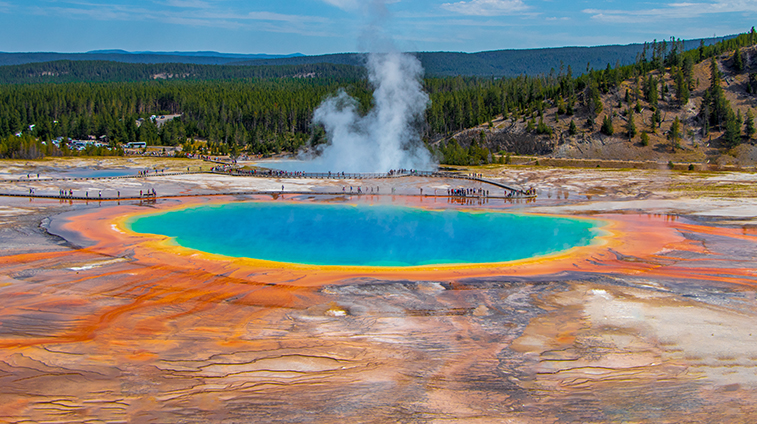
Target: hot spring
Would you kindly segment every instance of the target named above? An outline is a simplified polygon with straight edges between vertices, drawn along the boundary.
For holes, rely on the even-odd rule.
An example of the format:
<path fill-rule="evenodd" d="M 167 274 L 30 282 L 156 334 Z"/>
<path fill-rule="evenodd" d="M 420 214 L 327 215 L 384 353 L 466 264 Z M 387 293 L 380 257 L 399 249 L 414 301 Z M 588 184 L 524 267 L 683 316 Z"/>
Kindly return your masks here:
<path fill-rule="evenodd" d="M 599 233 L 602 222 L 594 220 L 495 212 L 473 212 L 454 210 L 429 210 L 406 206 L 252 202 L 241 202 L 213 205 L 196 206 L 153 214 L 136 216 L 127 221 L 127 227 L 135 232 L 169 236 L 180 246 L 215 254 L 279 262 L 315 265 L 362 266 L 389 266 L 398 267 L 440 264 L 470 264 L 505 262 L 551 254 L 590 244 Z"/>

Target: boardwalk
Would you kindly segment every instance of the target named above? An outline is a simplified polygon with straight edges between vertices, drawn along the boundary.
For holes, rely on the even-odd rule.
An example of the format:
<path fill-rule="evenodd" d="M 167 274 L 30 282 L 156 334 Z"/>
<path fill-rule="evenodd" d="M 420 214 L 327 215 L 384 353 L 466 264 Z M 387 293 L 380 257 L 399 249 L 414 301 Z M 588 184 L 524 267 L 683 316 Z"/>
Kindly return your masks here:
<path fill-rule="evenodd" d="M 480 182 L 510 191 L 511 195 L 485 195 L 478 194 L 468 195 L 429 194 L 369 193 L 337 191 L 333 192 L 260 190 L 242 191 L 228 191 L 199 194 L 162 194 L 155 196 L 146 194 L 139 196 L 129 195 L 119 196 L 92 196 L 4 192 L 0 196 L 89 201 L 153 200 L 161 199 L 231 195 L 314 195 L 360 197 L 367 196 L 403 196 L 428 197 L 499 198 L 512 199 L 535 198 L 536 195 L 526 194 L 526 191 L 498 182 L 470 175 L 464 175 L 446 172 L 424 171 L 414 171 L 383 173 L 316 173 L 273 171 L 241 171 L 233 169 L 227 170 L 214 169 L 209 171 L 155 172 L 142 175 L 65 178 L 44 178 L 12 179 L 0 180 L 4 183 L 56 182 L 158 178 L 163 177 L 196 174 L 204 174 L 225 175 L 244 178 L 289 179 L 358 180 L 416 177 L 467 180 Z"/>

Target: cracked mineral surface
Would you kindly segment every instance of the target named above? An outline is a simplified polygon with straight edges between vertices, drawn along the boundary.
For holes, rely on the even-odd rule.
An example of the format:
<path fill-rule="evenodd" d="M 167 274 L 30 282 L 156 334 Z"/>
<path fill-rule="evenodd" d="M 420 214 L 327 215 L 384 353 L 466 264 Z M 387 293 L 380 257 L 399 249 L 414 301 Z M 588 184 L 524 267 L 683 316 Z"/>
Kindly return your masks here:
<path fill-rule="evenodd" d="M 415 196 L 421 187 L 425 193 L 479 183 L 459 180 L 413 178 L 367 181 L 246 178 L 204 174 L 76 181 L 77 186 L 110 191 L 155 188 L 160 193 L 189 193 L 197 197 L 148 201 L 67 201 L 0 196 L 0 422 L 500 422 L 523 423 L 568 422 L 754 422 L 757 417 L 757 183 L 755 174 L 505 168 L 488 176 L 538 190 L 535 202 Z M 537 260 L 470 266 L 394 268 L 300 266 L 221 257 L 181 248 L 160 237 L 130 233 L 119 225 L 126 216 L 195 203 L 282 200 L 300 202 L 392 202 L 427 208 L 460 208 L 590 217 L 610 222 L 605 242 Z M 58 192 L 56 180 L 12 180 L 13 175 L 35 171 L 37 164 L 7 164 L 0 191 Z M 380 186 L 383 196 L 334 196 L 345 185 Z M 232 192 L 275 189 L 283 184 L 303 194 L 236 195 Z"/>

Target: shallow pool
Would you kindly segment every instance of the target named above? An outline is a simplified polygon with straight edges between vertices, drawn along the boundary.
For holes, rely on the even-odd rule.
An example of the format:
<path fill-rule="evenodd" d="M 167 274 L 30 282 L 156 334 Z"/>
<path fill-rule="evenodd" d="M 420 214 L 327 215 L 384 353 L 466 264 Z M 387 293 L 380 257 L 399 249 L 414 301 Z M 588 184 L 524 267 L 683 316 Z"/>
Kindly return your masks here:
<path fill-rule="evenodd" d="M 91 178 L 114 177 L 137 175 L 139 170 L 137 169 L 130 169 L 126 168 L 120 169 L 102 169 L 80 168 L 69 170 L 45 173 L 48 176 L 53 176 L 57 178 Z"/>
<path fill-rule="evenodd" d="M 590 244 L 600 231 L 602 221 L 496 212 L 467 212 L 456 210 L 434 210 L 392 205 L 305 204 L 299 203 L 241 202 L 187 208 L 131 218 L 126 224 L 133 232 L 171 236 L 181 246 L 212 253 L 235 257 L 246 257 L 271 261 L 318 265 L 367 266 L 413 266 L 435 264 L 487 263 L 511 261 L 549 254 Z"/>

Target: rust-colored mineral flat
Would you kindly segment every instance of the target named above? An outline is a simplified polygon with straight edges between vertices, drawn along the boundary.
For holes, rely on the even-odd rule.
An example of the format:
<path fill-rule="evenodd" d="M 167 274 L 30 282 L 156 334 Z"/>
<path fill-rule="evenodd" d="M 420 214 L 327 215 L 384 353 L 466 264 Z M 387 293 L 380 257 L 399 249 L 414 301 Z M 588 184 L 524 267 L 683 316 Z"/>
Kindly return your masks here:
<path fill-rule="evenodd" d="M 508 263 L 398 268 L 309 266 L 224 257 L 178 247 L 162 237 L 132 233 L 123 226 L 124 219 L 147 210 L 133 204 L 85 209 L 66 218 L 60 228 L 87 241 L 84 247 L 0 256 L 0 298 L 0 421 L 15 422 L 502 422 L 750 422 L 757 417 L 757 342 L 755 230 L 707 225 L 663 215 L 603 212 L 584 216 L 608 222 L 600 242 L 556 255 Z M 402 199 L 405 204 L 431 208 L 477 208 L 469 204 Z M 148 211 L 181 207 L 210 200 L 200 197 L 190 200 L 155 203 Z M 214 196 L 213 202 L 235 201 Z M 511 207 L 484 205 L 493 210 Z"/>

